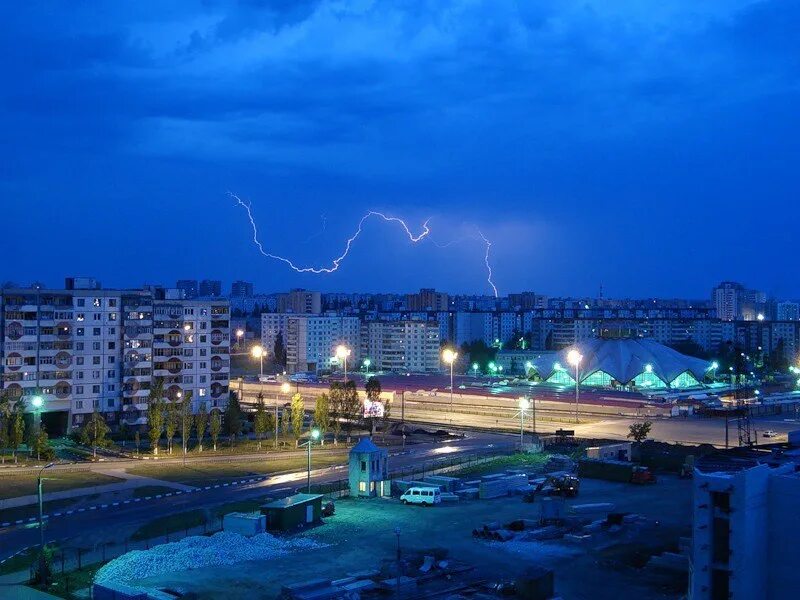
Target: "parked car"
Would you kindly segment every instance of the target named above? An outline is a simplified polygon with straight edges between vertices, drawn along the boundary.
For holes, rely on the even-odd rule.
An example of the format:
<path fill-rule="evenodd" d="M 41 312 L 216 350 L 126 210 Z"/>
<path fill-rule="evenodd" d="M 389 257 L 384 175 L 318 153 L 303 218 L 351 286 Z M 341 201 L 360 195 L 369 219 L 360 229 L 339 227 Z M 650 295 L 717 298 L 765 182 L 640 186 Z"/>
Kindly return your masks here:
<path fill-rule="evenodd" d="M 411 487 L 400 497 L 402 504 L 418 504 L 424 506 L 431 506 L 435 504 L 441 503 L 441 493 L 438 488 L 430 487 Z"/>
<path fill-rule="evenodd" d="M 773 430 L 766 430 L 762 432 L 762 437 L 767 438 L 773 438 L 778 436 L 778 434 Z"/>

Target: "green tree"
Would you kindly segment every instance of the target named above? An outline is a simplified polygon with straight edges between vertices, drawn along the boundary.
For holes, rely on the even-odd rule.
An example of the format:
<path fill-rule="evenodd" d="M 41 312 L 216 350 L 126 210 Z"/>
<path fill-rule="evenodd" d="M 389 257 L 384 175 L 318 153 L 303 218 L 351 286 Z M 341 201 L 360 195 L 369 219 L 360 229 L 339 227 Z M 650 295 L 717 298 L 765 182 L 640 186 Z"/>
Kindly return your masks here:
<path fill-rule="evenodd" d="M 320 439 L 324 441 L 324 434 L 328 429 L 330 421 L 330 403 L 329 396 L 324 393 L 317 396 L 315 403 L 314 418 L 313 418 L 315 426 L 320 430 Z"/>
<path fill-rule="evenodd" d="M 636 442 L 641 442 L 647 439 L 652 427 L 652 422 L 648 420 L 642 422 L 629 425 L 629 432 L 627 437 L 632 439 Z"/>
<path fill-rule="evenodd" d="M 361 421 L 363 413 L 361 401 L 359 399 L 355 381 L 349 380 L 344 384 L 342 402 L 342 417 L 348 444 L 351 440 L 351 435 L 353 427 Z"/>
<path fill-rule="evenodd" d="M 163 381 L 158 377 L 150 391 L 148 402 L 148 431 L 150 444 L 153 454 L 157 456 L 159 443 L 164 427 L 164 422 Z"/>
<path fill-rule="evenodd" d="M 0 390 L 0 462 L 5 463 L 5 451 L 9 446 L 9 433 L 11 409 L 10 402 L 6 392 Z"/>
<path fill-rule="evenodd" d="M 184 397 L 179 410 L 179 415 L 181 430 L 181 436 L 183 449 L 184 453 L 188 451 L 188 441 L 191 436 L 191 432 L 193 424 L 192 405 L 192 391 L 189 390 L 184 393 Z"/>
<path fill-rule="evenodd" d="M 370 437 L 374 436 L 376 424 L 376 422 L 383 409 L 380 396 L 382 391 L 379 379 L 372 377 L 367 380 L 365 387 L 365 391 L 370 409 L 370 414 L 366 418 L 370 431 Z"/>
<path fill-rule="evenodd" d="M 341 431 L 341 419 L 343 411 L 343 405 L 344 391 L 341 382 L 331 382 L 329 388 L 329 416 L 331 427 L 334 437 L 334 444 L 337 444 Z"/>
<path fill-rule="evenodd" d="M 212 410 L 210 418 L 209 428 L 209 432 L 213 445 L 213 450 L 216 451 L 218 439 L 222 429 L 222 417 L 219 410 Z"/>
<path fill-rule="evenodd" d="M 179 408 L 177 400 L 172 399 L 165 402 L 165 411 L 164 428 L 167 441 L 167 450 L 169 454 L 172 454 L 174 437 L 179 424 Z"/>
<path fill-rule="evenodd" d="M 195 425 L 198 441 L 198 451 L 202 453 L 203 447 L 203 442 L 207 427 L 208 427 L 209 417 L 205 402 L 201 402 L 197 413 L 195 416 Z"/>
<path fill-rule="evenodd" d="M 284 436 L 291 432 L 291 414 L 288 408 L 284 407 L 281 411 L 280 416 L 280 429 Z"/>
<path fill-rule="evenodd" d="M 32 442 L 32 450 L 37 454 L 37 460 L 41 459 L 46 460 L 52 460 L 55 456 L 55 452 L 50 444 L 48 435 L 44 426 L 41 425 Z"/>
<path fill-rule="evenodd" d="M 254 419 L 254 430 L 256 437 L 259 451 L 261 450 L 263 437 L 268 430 L 269 424 L 269 413 L 267 413 L 263 393 L 259 392 L 256 403 L 256 409 Z"/>
<path fill-rule="evenodd" d="M 24 400 L 20 399 L 15 402 L 13 409 L 10 426 L 10 442 L 15 463 L 17 463 L 17 452 L 24 439 L 25 433 L 24 411 L 25 405 Z"/>
<path fill-rule="evenodd" d="M 93 456 L 96 457 L 96 451 L 98 446 L 107 446 L 107 436 L 110 430 L 104 418 L 98 411 L 96 405 L 89 419 L 85 422 L 81 431 L 81 443 L 88 446 L 92 446 L 93 450 Z"/>
<path fill-rule="evenodd" d="M 274 362 L 278 365 L 285 367 L 287 363 L 287 356 L 283 336 L 281 331 L 279 331 L 275 339 L 273 349 Z"/>
<path fill-rule="evenodd" d="M 242 430 L 242 411 L 237 394 L 231 393 L 229 398 L 224 417 L 224 426 L 226 435 L 228 435 L 231 443 L 232 444 L 236 437 Z"/>
<path fill-rule="evenodd" d="M 304 413 L 304 403 L 301 395 L 298 393 L 292 396 L 290 405 L 292 430 L 296 443 L 299 438 L 303 429 Z"/>

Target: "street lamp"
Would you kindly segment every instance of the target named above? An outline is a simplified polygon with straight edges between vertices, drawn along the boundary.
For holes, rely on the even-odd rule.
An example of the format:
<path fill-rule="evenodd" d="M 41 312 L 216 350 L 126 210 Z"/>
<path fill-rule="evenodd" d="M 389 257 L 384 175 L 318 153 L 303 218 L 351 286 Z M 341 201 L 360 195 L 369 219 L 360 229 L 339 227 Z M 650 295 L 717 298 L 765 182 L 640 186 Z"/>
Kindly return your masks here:
<path fill-rule="evenodd" d="M 306 444 L 307 446 L 307 493 L 311 494 L 311 481 L 310 477 L 311 471 L 311 449 L 312 443 L 320 438 L 320 430 L 315 428 L 310 431 L 310 436 Z"/>
<path fill-rule="evenodd" d="M 579 371 L 581 362 L 583 357 L 577 349 L 571 349 L 567 355 L 567 359 L 570 364 L 575 367 L 575 422 L 578 423 L 579 397 L 580 375 Z"/>
<path fill-rule="evenodd" d="M 524 416 L 525 412 L 530 406 L 529 400 L 525 397 L 520 397 L 518 401 L 519 410 L 520 418 L 520 451 L 522 452 L 524 448 Z"/>
<path fill-rule="evenodd" d="M 241 351 L 242 343 L 242 338 L 243 338 L 245 334 L 244 330 L 240 329 L 237 329 L 235 334 L 237 339 L 237 345 L 240 351 Z"/>
<path fill-rule="evenodd" d="M 34 409 L 35 415 L 35 430 L 37 434 L 41 427 L 40 416 L 40 411 L 44 403 L 43 397 L 36 395 L 31 399 L 31 404 Z"/>
<path fill-rule="evenodd" d="M 259 380 L 263 379 L 263 358 L 266 353 L 266 351 L 262 346 L 258 345 L 252 348 L 251 353 L 252 356 L 260 361 L 260 378 Z"/>
<path fill-rule="evenodd" d="M 366 372 L 367 375 L 369 375 L 369 368 L 371 364 L 371 360 L 369 358 L 365 358 L 363 362 Z"/>
<path fill-rule="evenodd" d="M 44 552 L 44 539 L 43 516 L 43 502 L 42 483 L 45 478 L 42 477 L 42 472 L 54 466 L 52 462 L 40 468 L 37 478 L 38 504 L 38 517 L 40 533 L 40 552 Z"/>
<path fill-rule="evenodd" d="M 474 376 L 477 376 L 479 366 L 477 362 L 472 364 L 472 368 Z"/>
<path fill-rule="evenodd" d="M 454 392 L 454 364 L 458 356 L 457 352 L 450 348 L 445 348 L 442 354 L 442 358 L 445 363 L 449 365 L 450 369 L 450 421 L 452 425 L 453 400 Z"/>
<path fill-rule="evenodd" d="M 275 448 L 278 449 L 278 397 L 276 394 L 275 403 L 275 419 L 274 417 L 275 425 Z M 291 385 L 287 382 L 283 382 L 280 388 L 281 393 L 285 394 L 289 394 L 291 390 Z"/>
<path fill-rule="evenodd" d="M 347 382 L 347 358 L 351 355 L 351 350 L 347 346 L 343 345 L 339 345 L 336 349 L 336 357 L 341 361 L 343 361 L 344 381 Z"/>

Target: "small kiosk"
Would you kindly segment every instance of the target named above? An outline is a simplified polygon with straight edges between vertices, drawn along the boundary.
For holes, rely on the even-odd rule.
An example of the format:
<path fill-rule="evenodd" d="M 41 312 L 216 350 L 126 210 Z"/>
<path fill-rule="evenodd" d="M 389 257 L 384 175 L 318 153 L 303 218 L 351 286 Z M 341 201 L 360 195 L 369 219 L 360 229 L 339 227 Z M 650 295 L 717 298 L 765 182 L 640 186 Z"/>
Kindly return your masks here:
<path fill-rule="evenodd" d="M 349 456 L 349 483 L 351 497 L 366 497 L 391 496 L 391 482 L 388 477 L 388 452 L 378 447 L 368 438 L 362 438 L 351 450 Z"/>

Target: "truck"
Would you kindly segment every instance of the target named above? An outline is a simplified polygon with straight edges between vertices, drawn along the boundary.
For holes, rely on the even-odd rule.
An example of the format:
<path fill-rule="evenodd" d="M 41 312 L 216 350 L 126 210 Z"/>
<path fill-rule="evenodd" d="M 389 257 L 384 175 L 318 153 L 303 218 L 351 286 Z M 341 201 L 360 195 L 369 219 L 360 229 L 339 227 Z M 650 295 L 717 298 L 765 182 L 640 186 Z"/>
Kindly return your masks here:
<path fill-rule="evenodd" d="M 523 502 L 533 503 L 537 495 L 549 496 L 576 497 L 579 492 L 580 480 L 576 476 L 569 474 L 558 474 L 548 476 L 537 483 L 534 489 L 530 490 L 523 495 Z"/>
<path fill-rule="evenodd" d="M 578 476 L 626 483 L 643 484 L 656 483 L 656 477 L 649 468 L 625 461 L 590 459 L 581 459 L 578 463 Z"/>

